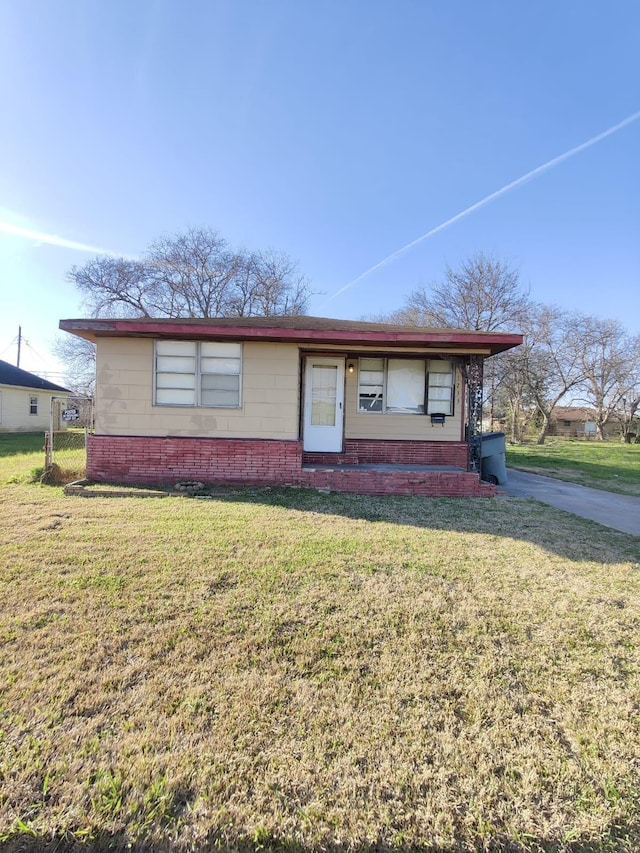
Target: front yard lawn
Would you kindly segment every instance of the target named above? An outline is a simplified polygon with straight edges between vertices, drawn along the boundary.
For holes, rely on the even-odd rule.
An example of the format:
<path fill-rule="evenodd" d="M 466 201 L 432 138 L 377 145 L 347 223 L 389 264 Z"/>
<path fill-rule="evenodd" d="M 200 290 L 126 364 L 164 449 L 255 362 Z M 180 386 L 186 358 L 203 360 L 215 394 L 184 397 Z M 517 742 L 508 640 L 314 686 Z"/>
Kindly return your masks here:
<path fill-rule="evenodd" d="M 599 489 L 636 496 L 640 495 L 640 444 L 627 444 L 611 441 L 601 442 L 575 439 L 549 438 L 543 444 L 507 445 L 507 466 L 545 475 Z"/>
<path fill-rule="evenodd" d="M 0 486 L 10 482 L 25 482 L 37 479 L 44 470 L 45 464 L 45 435 L 43 431 L 36 433 L 6 433 L 0 434 Z"/>
<path fill-rule="evenodd" d="M 510 499 L 462 500 L 328 496 L 300 490 L 238 491 L 208 499 L 73 498 L 52 487 L 13 484 L 0 487 L 0 841 L 5 849 L 89 850 L 374 850 L 471 851 L 635 851 L 640 842 L 640 549 L 638 540 L 529 501 Z"/>

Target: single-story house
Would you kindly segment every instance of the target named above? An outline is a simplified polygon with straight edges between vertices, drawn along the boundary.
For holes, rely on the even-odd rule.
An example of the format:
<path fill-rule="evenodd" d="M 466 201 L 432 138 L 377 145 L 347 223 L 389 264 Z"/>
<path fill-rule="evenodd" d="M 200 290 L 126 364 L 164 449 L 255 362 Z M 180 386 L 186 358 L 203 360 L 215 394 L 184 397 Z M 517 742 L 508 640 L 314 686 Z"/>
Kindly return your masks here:
<path fill-rule="evenodd" d="M 67 389 L 4 361 L 0 360 L 0 432 L 43 432 L 49 429 L 51 404 L 52 397 L 69 394 Z"/>
<path fill-rule="evenodd" d="M 207 319 L 71 319 L 59 321 L 61 329 L 97 343 L 95 433 L 89 437 L 87 476 L 96 481 L 166 484 L 183 480 L 256 485 L 280 484 L 368 494 L 491 495 L 495 487 L 480 482 L 480 441 L 482 408 L 482 371 L 484 359 L 522 343 L 521 335 L 405 326 L 301 316 Z"/>
<path fill-rule="evenodd" d="M 588 408 L 575 406 L 556 406 L 551 412 L 551 422 L 548 435 L 553 436 L 595 438 L 597 430 L 594 411 Z M 604 429 L 607 436 L 611 431 L 611 424 L 608 428 Z"/>

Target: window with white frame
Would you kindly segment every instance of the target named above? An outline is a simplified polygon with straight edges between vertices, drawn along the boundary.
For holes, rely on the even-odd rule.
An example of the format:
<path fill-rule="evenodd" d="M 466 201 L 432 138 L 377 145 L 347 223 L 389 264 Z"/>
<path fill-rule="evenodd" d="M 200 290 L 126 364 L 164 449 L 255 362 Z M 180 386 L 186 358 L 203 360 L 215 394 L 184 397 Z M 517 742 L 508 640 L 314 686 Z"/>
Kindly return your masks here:
<path fill-rule="evenodd" d="M 155 405 L 215 407 L 238 408 L 241 400 L 242 344 L 231 342 L 157 341 L 155 348 Z"/>
<path fill-rule="evenodd" d="M 427 414 L 436 414 L 452 415 L 454 410 L 454 373 L 452 363 L 444 360 L 429 360 L 428 365 L 427 402 Z"/>
<path fill-rule="evenodd" d="M 360 412 L 383 412 L 383 400 L 385 372 L 385 358 L 360 358 L 359 363 L 359 379 L 358 408 Z"/>
<path fill-rule="evenodd" d="M 365 413 L 402 414 L 438 414 L 453 415 L 454 393 L 454 371 L 452 362 L 438 360 L 388 358 L 359 358 L 358 412 Z"/>
<path fill-rule="evenodd" d="M 38 396 L 30 396 L 29 401 L 29 411 L 30 415 L 38 415 Z"/>

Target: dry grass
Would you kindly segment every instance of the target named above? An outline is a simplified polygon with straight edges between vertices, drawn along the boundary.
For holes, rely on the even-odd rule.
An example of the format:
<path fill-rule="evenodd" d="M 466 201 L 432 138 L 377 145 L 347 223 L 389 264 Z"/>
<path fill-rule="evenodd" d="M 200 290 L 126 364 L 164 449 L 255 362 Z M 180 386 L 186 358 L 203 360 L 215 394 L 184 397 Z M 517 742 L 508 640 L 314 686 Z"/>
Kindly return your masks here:
<path fill-rule="evenodd" d="M 208 499 L 63 498 L 59 489 L 13 484 L 0 489 L 0 832 L 6 851 L 59 844 L 58 849 L 202 850 L 207 849 L 367 850 L 636 851 L 640 845 L 640 552 L 638 540 L 528 501 L 365 498 L 292 491 L 241 492 Z"/>

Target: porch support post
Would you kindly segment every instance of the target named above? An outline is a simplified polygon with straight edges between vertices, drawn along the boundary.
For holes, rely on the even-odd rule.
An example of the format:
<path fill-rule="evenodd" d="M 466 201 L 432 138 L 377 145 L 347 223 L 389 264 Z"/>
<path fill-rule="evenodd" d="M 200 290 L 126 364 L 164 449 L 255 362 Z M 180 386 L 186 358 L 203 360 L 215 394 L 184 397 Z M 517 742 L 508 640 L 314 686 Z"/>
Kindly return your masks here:
<path fill-rule="evenodd" d="M 483 392 L 483 368 L 484 356 L 470 355 L 465 366 L 468 399 L 467 406 L 467 432 L 468 454 L 468 470 L 480 474 L 481 470 L 481 446 L 482 424 Z"/>

